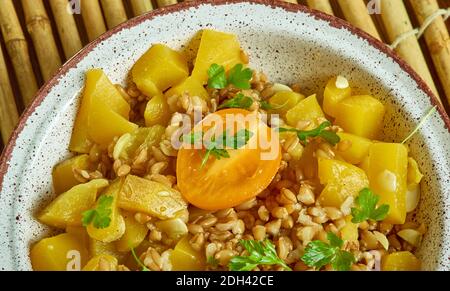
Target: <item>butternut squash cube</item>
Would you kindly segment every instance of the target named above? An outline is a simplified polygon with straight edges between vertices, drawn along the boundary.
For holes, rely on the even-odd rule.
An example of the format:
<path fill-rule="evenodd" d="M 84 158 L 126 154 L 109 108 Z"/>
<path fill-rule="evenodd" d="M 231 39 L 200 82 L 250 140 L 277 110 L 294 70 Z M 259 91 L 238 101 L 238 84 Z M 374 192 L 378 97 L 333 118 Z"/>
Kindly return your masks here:
<path fill-rule="evenodd" d="M 167 219 L 174 218 L 179 210 L 187 209 L 187 204 L 184 200 L 179 192 L 160 183 L 155 182 L 132 175 L 128 175 L 125 180 L 119 195 L 119 207 L 128 211 L 135 212 L 140 212 L 163 219 Z"/>
<path fill-rule="evenodd" d="M 161 125 L 166 126 L 169 121 L 171 116 L 171 111 L 170 113 L 169 107 L 165 98 L 163 94 L 158 94 L 148 101 L 144 114 L 145 122 L 147 127 L 157 125 Z"/>
<path fill-rule="evenodd" d="M 279 114 L 284 117 L 288 111 L 298 104 L 301 100 L 306 99 L 304 98 L 306 97 L 301 94 L 295 92 L 289 91 L 282 91 L 278 92 L 269 99 L 269 103 L 273 109 L 274 112 Z"/>
<path fill-rule="evenodd" d="M 335 77 L 328 81 L 324 91 L 323 108 L 324 112 L 332 117 L 336 117 L 338 103 L 344 99 L 351 96 L 352 91 L 350 85 L 346 88 L 341 89 L 336 87 L 336 83 L 337 77 Z"/>
<path fill-rule="evenodd" d="M 46 207 L 38 217 L 39 221 L 47 225 L 59 228 L 64 228 L 67 226 L 81 226 L 82 213 L 94 206 L 98 191 L 108 186 L 108 181 L 104 179 L 97 179 L 84 184 L 77 185 L 65 193 L 61 194 Z"/>
<path fill-rule="evenodd" d="M 371 139 L 375 139 L 380 131 L 382 125 L 385 112 L 384 106 L 380 101 L 373 97 L 368 95 L 362 95 L 360 96 L 352 96 L 345 99 L 338 103 L 336 111 L 336 124 L 342 127 L 344 131 L 350 133 L 363 137 Z"/>
<path fill-rule="evenodd" d="M 133 213 L 127 212 L 123 212 L 123 215 L 125 223 L 125 232 L 123 236 L 116 242 L 116 247 L 118 251 L 123 252 L 128 252 L 133 249 L 140 245 L 145 238 L 148 232 L 148 229 L 145 224 L 142 224 L 136 221 Z"/>
<path fill-rule="evenodd" d="M 295 106 L 291 109 L 287 111 L 286 115 L 287 123 L 292 126 L 295 127 L 299 121 L 311 121 L 314 125 L 318 125 L 315 120 L 320 117 L 324 117 L 324 114 L 318 102 L 315 94 L 302 100 Z"/>
<path fill-rule="evenodd" d="M 322 185 L 326 185 L 319 197 L 319 200 L 322 206 L 328 206 L 340 208 L 341 205 L 347 197 L 351 196 L 356 197 L 362 189 L 368 186 L 369 182 L 367 176 L 364 171 L 357 167 L 345 162 L 322 158 L 318 158 L 318 170 L 320 182 Z"/>
<path fill-rule="evenodd" d="M 406 201 L 407 179 L 408 155 L 406 147 L 402 144 L 388 143 L 375 143 L 370 146 L 369 153 L 368 175 L 370 183 L 370 187 L 380 198 L 379 204 L 388 204 L 390 207 L 388 215 L 384 221 L 393 224 L 404 224 L 406 216 Z"/>
<path fill-rule="evenodd" d="M 193 71 L 191 75 L 203 84 L 206 84 L 208 79 L 208 70 L 213 63 L 224 66 L 225 70 L 228 71 L 237 64 L 242 63 L 240 49 L 240 45 L 236 35 L 221 32 L 213 30 L 206 29 L 202 31 L 202 36 Z"/>
<path fill-rule="evenodd" d="M 125 232 L 125 224 L 124 219 L 118 207 L 118 197 L 120 189 L 121 189 L 122 181 L 118 180 L 112 184 L 106 189 L 102 195 L 105 195 L 113 197 L 113 201 L 111 206 L 110 223 L 106 228 L 98 228 L 92 223 L 88 224 L 86 228 L 88 233 L 90 237 L 101 242 L 106 243 L 112 242 L 117 240 L 121 238 Z"/>
<path fill-rule="evenodd" d="M 143 55 L 136 62 L 132 69 L 132 78 L 139 90 L 146 95 L 150 97 L 159 94 L 172 86 L 180 83 L 183 79 L 187 78 L 189 73 L 186 59 L 182 54 L 162 44 L 155 44 Z"/>
<path fill-rule="evenodd" d="M 349 148 L 343 151 L 338 151 L 339 154 L 348 162 L 355 165 L 361 163 L 368 154 L 370 145 L 372 144 L 372 141 L 368 139 L 355 135 L 347 133 L 341 132 L 337 133 L 341 140 L 342 141 L 348 141 L 351 145 Z"/>
<path fill-rule="evenodd" d="M 64 161 L 55 166 L 52 175 L 53 185 L 56 193 L 59 194 L 65 192 L 69 190 L 80 183 L 74 176 L 74 169 L 85 170 L 90 170 L 91 168 L 88 155 L 84 154 L 83 155 L 79 155 Z"/>
<path fill-rule="evenodd" d="M 65 233 L 49 238 L 43 239 L 32 247 L 30 255 L 33 270 L 38 271 L 61 271 L 81 269 L 86 263 L 88 259 L 88 252 L 83 242 L 79 240 L 76 236 L 72 234 Z"/>
<path fill-rule="evenodd" d="M 420 171 L 419 167 L 417 163 L 413 158 L 409 157 L 408 160 L 408 167 L 407 180 L 408 184 L 419 184 L 421 181 L 423 177 L 423 175 Z"/>
<path fill-rule="evenodd" d="M 382 260 L 382 267 L 381 265 L 383 271 L 421 271 L 421 261 L 410 252 L 408 251 L 400 251 L 402 252 L 397 252 L 386 255 Z"/>
<path fill-rule="evenodd" d="M 170 258 L 172 265 L 172 271 L 199 271 L 204 270 L 205 264 L 205 259 L 203 254 L 193 249 L 189 242 L 189 236 L 186 236 L 178 242 L 175 248 L 171 253 Z"/>
<path fill-rule="evenodd" d="M 95 116 L 93 112 L 92 113 L 93 106 L 98 106 L 100 102 L 102 106 L 106 106 L 109 110 L 114 112 L 127 121 L 129 117 L 130 106 L 111 82 L 101 69 L 94 69 L 87 71 L 86 76 L 85 86 L 80 106 L 77 114 L 69 148 L 72 151 L 80 153 L 88 153 L 92 142 L 88 128 L 89 119 L 93 124 L 98 118 L 102 118 L 102 116 Z M 92 100 L 100 100 L 94 105 L 92 105 Z M 109 123 L 111 127 L 113 124 Z"/>
<path fill-rule="evenodd" d="M 110 255 L 105 254 L 101 254 L 94 257 L 86 264 L 82 270 L 85 271 L 116 271 L 118 266 L 118 259 Z"/>
<path fill-rule="evenodd" d="M 89 253 L 90 257 L 94 257 L 102 255 L 106 255 L 111 256 L 117 259 L 119 263 L 122 263 L 127 259 L 128 253 L 119 252 L 116 247 L 116 243 L 114 242 L 105 243 L 91 238 L 89 240 Z"/>
<path fill-rule="evenodd" d="M 171 97 L 175 95 L 180 96 L 186 93 L 190 95 L 191 96 L 197 96 L 201 98 L 207 102 L 210 98 L 208 93 L 204 87 L 202 83 L 195 78 L 191 76 L 186 79 L 177 85 L 168 90 L 165 94 L 166 100 Z"/>
<path fill-rule="evenodd" d="M 340 230 L 341 235 L 341 239 L 348 241 L 358 241 L 359 234 L 358 229 L 359 224 L 356 224 L 351 221 L 353 216 L 349 215 L 345 217 L 345 221 L 346 223 Z"/>

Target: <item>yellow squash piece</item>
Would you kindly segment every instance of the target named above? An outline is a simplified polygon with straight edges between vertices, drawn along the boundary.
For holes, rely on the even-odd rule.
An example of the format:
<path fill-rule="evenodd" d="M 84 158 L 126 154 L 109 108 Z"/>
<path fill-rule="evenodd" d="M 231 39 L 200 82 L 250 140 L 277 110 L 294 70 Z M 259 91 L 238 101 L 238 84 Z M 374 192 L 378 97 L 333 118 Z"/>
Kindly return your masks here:
<path fill-rule="evenodd" d="M 120 252 L 117 250 L 115 242 L 112 242 L 106 243 L 90 238 L 89 241 L 89 253 L 90 257 L 95 257 L 101 255 L 106 255 L 111 256 L 117 259 L 119 263 L 122 263 L 127 259 L 128 253 Z"/>
<path fill-rule="evenodd" d="M 352 216 L 350 215 L 349 215 L 345 217 L 345 221 L 346 223 L 340 230 L 341 235 L 341 239 L 348 241 L 358 241 L 359 234 L 358 231 L 358 224 L 353 223 L 351 220 L 352 220 Z"/>
<path fill-rule="evenodd" d="M 79 240 L 77 236 L 72 234 L 65 233 L 49 238 L 43 239 L 32 247 L 30 255 L 33 270 L 38 271 L 56 271 L 79 270 L 84 266 L 88 258 L 88 252 L 83 242 Z"/>
<path fill-rule="evenodd" d="M 90 237 L 94 239 L 102 242 L 107 243 L 120 239 L 123 235 L 125 231 L 125 224 L 124 219 L 118 207 L 118 197 L 122 182 L 120 180 L 115 182 L 111 186 L 106 189 L 102 195 L 110 196 L 114 198 L 111 206 L 110 223 L 106 228 L 98 228 L 91 222 L 86 228 L 88 233 Z"/>
<path fill-rule="evenodd" d="M 408 155 L 406 147 L 402 144 L 388 143 L 375 143 L 371 145 L 369 152 L 368 171 L 368 175 L 370 182 L 370 187 L 374 193 L 380 196 L 379 204 L 388 204 L 390 207 L 388 215 L 384 222 L 395 224 L 404 224 L 406 216 L 406 203 L 407 175 Z"/>
<path fill-rule="evenodd" d="M 178 242 L 175 248 L 171 253 L 170 258 L 172 265 L 172 271 L 199 271 L 204 270 L 205 264 L 205 260 L 204 255 L 200 252 L 195 251 L 191 246 L 189 242 L 189 236 L 186 236 Z"/>
<path fill-rule="evenodd" d="M 224 66 L 226 71 L 229 70 L 237 64 L 242 63 L 240 49 L 240 45 L 236 35 L 207 29 L 203 30 L 201 40 L 192 75 L 195 78 L 203 84 L 206 84 L 208 79 L 208 70 L 212 64 L 216 64 Z"/>
<path fill-rule="evenodd" d="M 140 245 L 145 238 L 148 232 L 148 229 L 145 224 L 142 224 L 136 221 L 133 213 L 127 212 L 123 212 L 122 214 L 124 218 L 125 224 L 125 232 L 123 236 L 116 242 L 116 247 L 118 251 L 123 252 L 127 252 L 135 248 Z"/>
<path fill-rule="evenodd" d="M 337 133 L 341 140 L 342 141 L 347 141 L 352 145 L 344 151 L 338 151 L 341 157 L 342 157 L 348 162 L 355 165 L 360 164 L 363 160 L 368 154 L 370 145 L 372 144 L 372 141 L 366 138 L 351 134 L 342 132 Z"/>
<path fill-rule="evenodd" d="M 109 127 L 114 127 L 116 123 L 120 123 L 128 122 L 130 107 L 128 103 L 123 98 L 119 92 L 104 73 L 99 69 L 91 69 L 86 74 L 86 79 L 80 107 L 76 118 L 69 148 L 72 151 L 80 153 L 89 153 L 90 146 L 92 145 L 92 141 L 96 141 L 97 136 L 96 123 L 100 118 L 112 118 L 107 120 Z M 102 110 L 95 108 L 97 106 L 107 107 Z M 102 111 L 110 111 L 114 113 L 107 114 Z M 99 110 L 104 115 L 97 115 Z M 88 128 L 91 124 L 91 129 Z"/>
<path fill-rule="evenodd" d="M 143 55 L 138 60 L 135 64 L 132 70 L 132 78 L 139 90 L 149 97 L 159 94 L 169 88 L 179 83 L 184 79 L 188 77 L 189 72 L 187 62 L 184 56 L 180 53 L 162 44 L 155 44 Z"/>
<path fill-rule="evenodd" d="M 286 115 L 287 123 L 290 125 L 295 127 L 299 121 L 311 121 L 315 125 L 319 125 L 315 122 L 318 117 L 324 117 L 324 114 L 318 102 L 315 94 L 302 100 L 295 106 L 291 109 L 287 111 Z"/>
<path fill-rule="evenodd" d="M 59 194 L 65 192 L 69 190 L 74 186 L 81 183 L 75 178 L 74 173 L 74 169 L 85 170 L 90 170 L 91 166 L 90 167 L 89 156 L 85 154 L 82 155 L 79 155 L 64 161 L 58 164 L 53 170 L 52 175 L 53 185 L 56 193 Z"/>
<path fill-rule="evenodd" d="M 421 173 L 417 163 L 413 158 L 409 157 L 408 160 L 408 166 L 407 179 L 408 185 L 411 184 L 419 184 L 421 181 L 423 177 L 423 174 Z"/>
<path fill-rule="evenodd" d="M 66 233 L 72 234 L 76 236 L 79 241 L 83 242 L 87 250 L 89 247 L 89 235 L 88 235 L 85 227 L 81 226 L 67 226 L 66 229 Z"/>
<path fill-rule="evenodd" d="M 294 107 L 296 105 L 302 100 L 306 97 L 304 95 L 291 91 L 282 91 L 278 92 L 269 99 L 269 103 L 273 109 L 274 112 L 279 114 L 283 116 L 284 117 L 288 111 Z"/>
<path fill-rule="evenodd" d="M 374 139 L 376 138 L 382 125 L 385 111 L 384 105 L 380 101 L 373 97 L 368 95 L 363 95 L 359 96 L 352 96 L 345 99 L 338 103 L 336 111 L 336 124 L 342 127 L 345 132 L 351 133 L 365 138 Z"/>
<path fill-rule="evenodd" d="M 344 99 L 351 96 L 352 91 L 350 85 L 346 88 L 341 89 L 336 87 L 336 83 L 337 77 L 333 77 L 327 84 L 324 91 L 323 108 L 324 112 L 332 117 L 336 117 L 337 107 L 338 103 Z"/>
<path fill-rule="evenodd" d="M 382 260 L 382 271 L 421 271 L 421 261 L 417 258 L 410 252 L 406 251 L 397 252 L 386 255 Z"/>
<path fill-rule="evenodd" d="M 119 195 L 119 207 L 132 212 L 140 212 L 155 216 L 161 219 L 165 219 L 174 218 L 179 211 L 187 208 L 187 204 L 184 200 L 179 192 L 160 183 L 155 182 L 132 175 L 128 175 L 124 182 L 122 189 Z"/>
<path fill-rule="evenodd" d="M 164 94 L 166 98 L 167 99 L 173 96 L 180 96 L 186 93 L 190 96 L 197 96 L 201 98 L 207 102 L 210 98 L 208 93 L 204 87 L 202 83 L 195 78 L 191 76 L 186 79 L 179 84 L 175 86 L 170 89 Z"/>
<path fill-rule="evenodd" d="M 141 127 L 134 131 L 130 134 L 126 134 L 118 140 L 114 149 L 113 155 L 114 159 L 118 159 L 129 160 L 136 156 L 142 150 L 146 149 L 151 150 L 152 146 L 159 144 L 165 131 L 165 127 L 158 125 L 150 127 Z"/>
<path fill-rule="evenodd" d="M 65 193 L 61 194 L 46 207 L 38 217 L 39 221 L 47 225 L 59 228 L 64 228 L 67 226 L 81 226 L 82 213 L 94 206 L 98 191 L 108 186 L 108 181 L 104 179 L 97 179 L 84 184 L 77 185 Z"/>
<path fill-rule="evenodd" d="M 369 181 L 365 172 L 359 168 L 350 164 L 341 161 L 322 158 L 318 158 L 318 170 L 320 182 L 322 185 L 326 185 L 319 197 L 319 200 L 322 206 L 330 206 L 339 208 L 346 198 L 350 196 L 356 197 L 362 189 L 369 185 Z"/>
<path fill-rule="evenodd" d="M 118 259 L 110 255 L 104 254 L 101 255 L 98 255 L 92 258 L 86 265 L 82 270 L 83 271 L 116 271 L 118 266 Z"/>
<path fill-rule="evenodd" d="M 158 125 L 166 126 L 169 121 L 171 116 L 171 111 L 170 113 L 169 107 L 165 98 L 163 94 L 158 94 L 148 101 L 144 114 L 145 122 L 147 127 Z"/>

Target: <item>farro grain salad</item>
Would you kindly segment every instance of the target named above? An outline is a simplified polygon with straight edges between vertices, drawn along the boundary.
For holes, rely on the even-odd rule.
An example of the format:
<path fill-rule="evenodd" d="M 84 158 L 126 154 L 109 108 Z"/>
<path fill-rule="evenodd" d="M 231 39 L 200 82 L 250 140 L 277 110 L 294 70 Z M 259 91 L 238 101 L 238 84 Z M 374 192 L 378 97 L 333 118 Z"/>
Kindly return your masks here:
<path fill-rule="evenodd" d="M 280 84 L 270 82 L 264 73 L 248 68 L 249 59 L 235 35 L 204 29 L 192 71 L 183 54 L 161 44 L 155 44 L 134 64 L 127 87 L 112 84 L 101 69 L 88 70 L 85 85 L 70 144 L 74 156 L 55 166 L 52 176 L 56 198 L 36 215 L 39 222 L 61 230 L 61 234 L 41 240 L 31 246 L 30 258 L 34 270 L 253 270 L 418 270 L 422 264 L 413 254 L 426 230 L 426 225 L 410 221 L 410 214 L 418 205 L 422 175 L 404 143 L 386 143 L 376 139 L 383 124 L 385 106 L 371 95 L 355 96 L 347 79 L 339 75 L 329 80 L 321 97 L 302 95 L 301 84 Z"/>

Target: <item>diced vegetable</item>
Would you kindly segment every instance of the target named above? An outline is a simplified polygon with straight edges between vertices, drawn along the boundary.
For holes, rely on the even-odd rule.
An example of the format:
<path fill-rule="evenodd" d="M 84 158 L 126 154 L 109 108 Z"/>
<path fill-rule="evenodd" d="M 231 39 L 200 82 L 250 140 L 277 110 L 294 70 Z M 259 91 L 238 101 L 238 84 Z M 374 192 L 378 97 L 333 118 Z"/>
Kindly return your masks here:
<path fill-rule="evenodd" d="M 95 69 L 87 71 L 86 76 L 85 87 L 83 93 L 81 104 L 76 118 L 69 148 L 72 151 L 80 153 L 88 153 L 92 144 L 91 139 L 94 141 L 101 140 L 97 135 L 98 131 L 103 129 L 101 119 L 106 118 L 107 125 L 113 127 L 116 123 L 120 126 L 128 122 L 130 107 L 115 87 L 101 69 Z M 100 125 L 96 123 L 100 121 Z M 102 108 L 95 108 L 98 106 Z"/>
<path fill-rule="evenodd" d="M 146 96 L 152 97 L 179 83 L 184 79 L 187 78 L 189 73 L 186 59 L 182 54 L 162 44 L 155 44 L 143 55 L 138 60 L 135 64 L 132 70 L 132 77 L 139 90 L 143 92 Z"/>
<path fill-rule="evenodd" d="M 157 94 L 152 99 L 148 101 L 144 114 L 145 122 L 147 127 L 155 125 L 161 125 L 166 126 L 169 120 L 171 115 L 167 102 L 163 94 Z"/>
<path fill-rule="evenodd" d="M 59 228 L 64 228 L 67 226 L 81 226 L 82 213 L 86 210 L 90 209 L 95 203 L 98 191 L 108 186 L 109 182 L 104 179 L 97 179 L 84 184 L 77 185 L 65 193 L 61 194 L 46 207 L 39 216 L 38 218 L 42 223 Z"/>
<path fill-rule="evenodd" d="M 175 214 L 179 211 L 187 208 L 187 205 L 179 192 L 160 183 L 155 182 L 132 175 L 128 175 L 124 182 L 122 189 L 119 195 L 119 207 L 132 212 L 140 212 L 155 216 L 161 219 L 165 219 L 174 218 Z"/>
<path fill-rule="evenodd" d="M 176 241 L 180 240 L 183 237 L 188 234 L 188 229 L 185 223 L 179 218 L 174 218 L 176 219 L 171 219 L 167 220 L 159 221 L 155 223 L 156 227 L 170 238 Z"/>
<path fill-rule="evenodd" d="M 64 161 L 56 166 L 52 172 L 53 184 L 56 194 L 60 194 L 69 190 L 74 186 L 81 183 L 75 178 L 74 173 L 74 169 L 85 170 L 90 170 L 89 155 L 79 155 Z"/>
<path fill-rule="evenodd" d="M 113 201 L 111 207 L 111 212 L 109 216 L 110 221 L 107 227 L 103 228 L 98 228 L 94 223 L 90 223 L 87 227 L 87 231 L 90 237 L 97 240 L 102 242 L 107 243 L 118 240 L 120 238 L 121 238 L 125 231 L 125 224 L 124 219 L 118 207 L 118 198 L 121 187 L 122 181 L 115 181 L 111 186 L 106 189 L 102 195 L 112 197 Z"/>
<path fill-rule="evenodd" d="M 140 152 L 143 148 L 144 149 L 150 150 L 152 146 L 159 144 L 163 135 L 165 131 L 165 127 L 157 125 L 150 127 L 141 127 L 134 131 L 130 134 L 126 134 L 119 138 L 114 148 L 113 155 L 114 159 L 116 160 L 120 158 L 126 160 L 130 159 Z"/>
<path fill-rule="evenodd" d="M 350 215 L 345 217 L 345 224 L 340 230 L 341 235 L 341 239 L 348 241 L 358 241 L 359 234 L 358 231 L 358 225 L 360 224 L 356 224 L 352 222 L 352 216 Z"/>
<path fill-rule="evenodd" d="M 110 255 L 105 254 L 101 254 L 94 257 L 90 260 L 82 270 L 85 271 L 114 271 L 117 269 L 118 263 L 118 259 Z"/>
<path fill-rule="evenodd" d="M 360 96 L 352 96 L 345 99 L 338 103 L 336 111 L 336 124 L 340 126 L 347 132 L 363 137 L 371 139 L 376 138 L 382 125 L 385 111 L 384 105 L 380 101 L 373 97 L 368 95 L 362 95 Z"/>
<path fill-rule="evenodd" d="M 379 204 L 388 204 L 390 207 L 388 215 L 384 222 L 395 224 L 404 224 L 406 216 L 406 201 L 407 157 L 407 150 L 405 146 L 401 144 L 385 143 L 373 143 L 369 150 L 369 156 L 368 175 L 370 183 L 370 187 L 380 198 Z"/>
<path fill-rule="evenodd" d="M 127 252 L 135 248 L 142 243 L 148 233 L 148 229 L 145 224 L 142 224 L 136 221 L 133 213 L 127 212 L 123 212 L 122 214 L 124 218 L 125 224 L 125 232 L 123 236 L 116 242 L 116 247 L 118 251 L 123 252 Z"/>
<path fill-rule="evenodd" d="M 186 236 L 179 241 L 175 248 L 171 253 L 170 259 L 172 264 L 172 271 L 199 271 L 204 269 L 205 265 L 205 260 L 204 255 L 200 252 L 195 251 L 191 246 L 189 242 L 190 236 Z"/>
<path fill-rule="evenodd" d="M 127 259 L 128 253 L 120 252 L 117 250 L 115 242 L 104 243 L 100 241 L 90 238 L 89 241 L 89 251 L 90 257 L 93 257 L 101 255 L 108 255 L 114 257 L 118 260 L 119 263 L 122 263 Z"/>
<path fill-rule="evenodd" d="M 337 133 L 341 140 L 341 142 L 347 142 L 351 145 L 349 148 L 342 151 L 337 152 L 348 162 L 355 165 L 361 163 L 368 154 L 370 145 L 373 143 L 368 139 L 351 134 L 342 132 Z"/>
<path fill-rule="evenodd" d="M 302 100 L 295 106 L 291 109 L 287 111 L 286 115 L 286 119 L 288 124 L 295 127 L 299 121 L 311 121 L 314 125 L 318 125 L 315 120 L 320 117 L 324 117 L 324 114 L 318 102 L 315 94 Z"/>
<path fill-rule="evenodd" d="M 418 184 L 412 183 L 407 186 L 406 195 L 406 212 L 408 213 L 414 211 L 417 207 L 419 203 L 420 199 L 420 185 Z"/>
<path fill-rule="evenodd" d="M 322 185 L 326 185 L 319 197 L 319 200 L 322 206 L 331 206 L 339 208 L 346 198 L 350 196 L 356 197 L 361 190 L 369 185 L 369 182 L 367 176 L 364 171 L 357 167 L 345 162 L 322 158 L 318 158 L 318 170 L 320 182 Z"/>
<path fill-rule="evenodd" d="M 407 184 L 419 184 L 421 181 L 423 177 L 423 174 L 421 173 L 417 163 L 413 158 L 409 157 L 408 160 Z"/>
<path fill-rule="evenodd" d="M 49 238 L 43 239 L 33 246 L 30 253 L 31 263 L 34 271 L 60 271 L 73 270 L 82 267 L 87 262 L 88 256 L 88 252 L 83 242 L 78 239 L 78 237 L 72 234 L 65 233 Z"/>
<path fill-rule="evenodd" d="M 203 30 L 200 44 L 192 74 L 192 76 L 198 80 L 203 84 L 207 84 L 208 77 L 207 72 L 212 64 L 216 64 L 224 66 L 226 71 L 227 71 L 237 64 L 242 63 L 240 51 L 240 45 L 236 35 L 206 29 Z"/>
<path fill-rule="evenodd" d="M 278 92 L 273 96 L 269 99 L 269 103 L 273 109 L 273 111 L 283 116 L 284 117 L 288 110 L 292 109 L 292 108 L 305 98 L 306 97 L 298 93 L 291 91 L 281 91 L 279 92 Z"/>
<path fill-rule="evenodd" d="M 167 99 L 175 95 L 180 96 L 186 93 L 190 95 L 191 96 L 197 96 L 201 98 L 206 101 L 210 99 L 208 93 L 201 82 L 196 79 L 197 78 L 191 77 L 189 77 L 183 81 L 179 84 L 173 87 L 167 91 L 164 95 Z"/>
<path fill-rule="evenodd" d="M 339 88 L 336 86 L 337 76 L 328 81 L 324 91 L 323 108 L 324 112 L 332 117 L 336 117 L 337 106 L 339 102 L 346 98 L 351 96 L 352 91 L 350 85 L 345 88 Z"/>
<path fill-rule="evenodd" d="M 89 247 L 89 235 L 88 235 L 85 227 L 79 226 L 67 226 L 66 229 L 66 233 L 71 234 L 77 237 L 77 239 L 85 245 L 87 250 Z"/>
<path fill-rule="evenodd" d="M 405 251 L 400 252 L 396 252 L 385 256 L 382 260 L 382 270 L 385 271 L 420 271 L 421 267 L 421 263 L 419 259 L 414 256 L 411 252 Z"/>
<path fill-rule="evenodd" d="M 422 239 L 422 234 L 418 231 L 414 229 L 403 229 L 398 232 L 397 235 L 410 244 L 415 247 L 418 247 Z"/>

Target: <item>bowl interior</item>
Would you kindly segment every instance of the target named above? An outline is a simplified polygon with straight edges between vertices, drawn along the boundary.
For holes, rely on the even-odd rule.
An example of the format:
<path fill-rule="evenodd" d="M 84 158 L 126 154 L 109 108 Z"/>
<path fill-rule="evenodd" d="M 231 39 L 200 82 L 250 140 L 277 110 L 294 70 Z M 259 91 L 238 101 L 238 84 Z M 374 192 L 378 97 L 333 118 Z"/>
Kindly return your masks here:
<path fill-rule="evenodd" d="M 417 83 L 392 57 L 378 49 L 365 38 L 350 30 L 339 21 L 331 25 L 326 16 L 312 14 L 304 8 L 296 8 L 287 4 L 268 5 L 263 3 L 238 1 L 233 3 L 200 4 L 190 3 L 137 18 L 116 29 L 90 45 L 67 64 L 57 77 L 44 88 L 27 114 L 28 118 L 23 121 L 22 128 L 6 156 L 8 170 L 0 183 L 0 229 L 2 234 L 0 238 L 0 269 L 31 269 L 28 256 L 30 244 L 51 231 L 40 224 L 33 218 L 37 210 L 53 198 L 51 180 L 51 171 L 54 165 L 70 156 L 67 149 L 86 69 L 101 67 L 114 82 L 124 83 L 132 64 L 154 43 L 165 43 L 173 48 L 183 50 L 190 56 L 194 55 L 198 31 L 207 27 L 237 34 L 244 50 L 249 53 L 252 67 L 264 71 L 271 80 L 284 83 L 300 82 L 304 94 L 319 93 L 320 98 L 326 81 L 331 77 L 340 74 L 348 78 L 357 93 L 369 93 L 378 97 L 386 105 L 387 111 L 383 133 L 384 140 L 399 142 L 407 135 L 432 104 L 428 95 L 419 87 Z M 448 131 L 441 116 L 436 113 L 409 143 L 412 155 L 416 158 L 425 177 L 421 187 L 422 193 L 419 210 L 410 216 L 428 225 L 428 231 L 418 252 L 425 270 L 449 269 L 450 221 L 445 211 L 449 209 L 450 171 L 450 140 Z"/>

